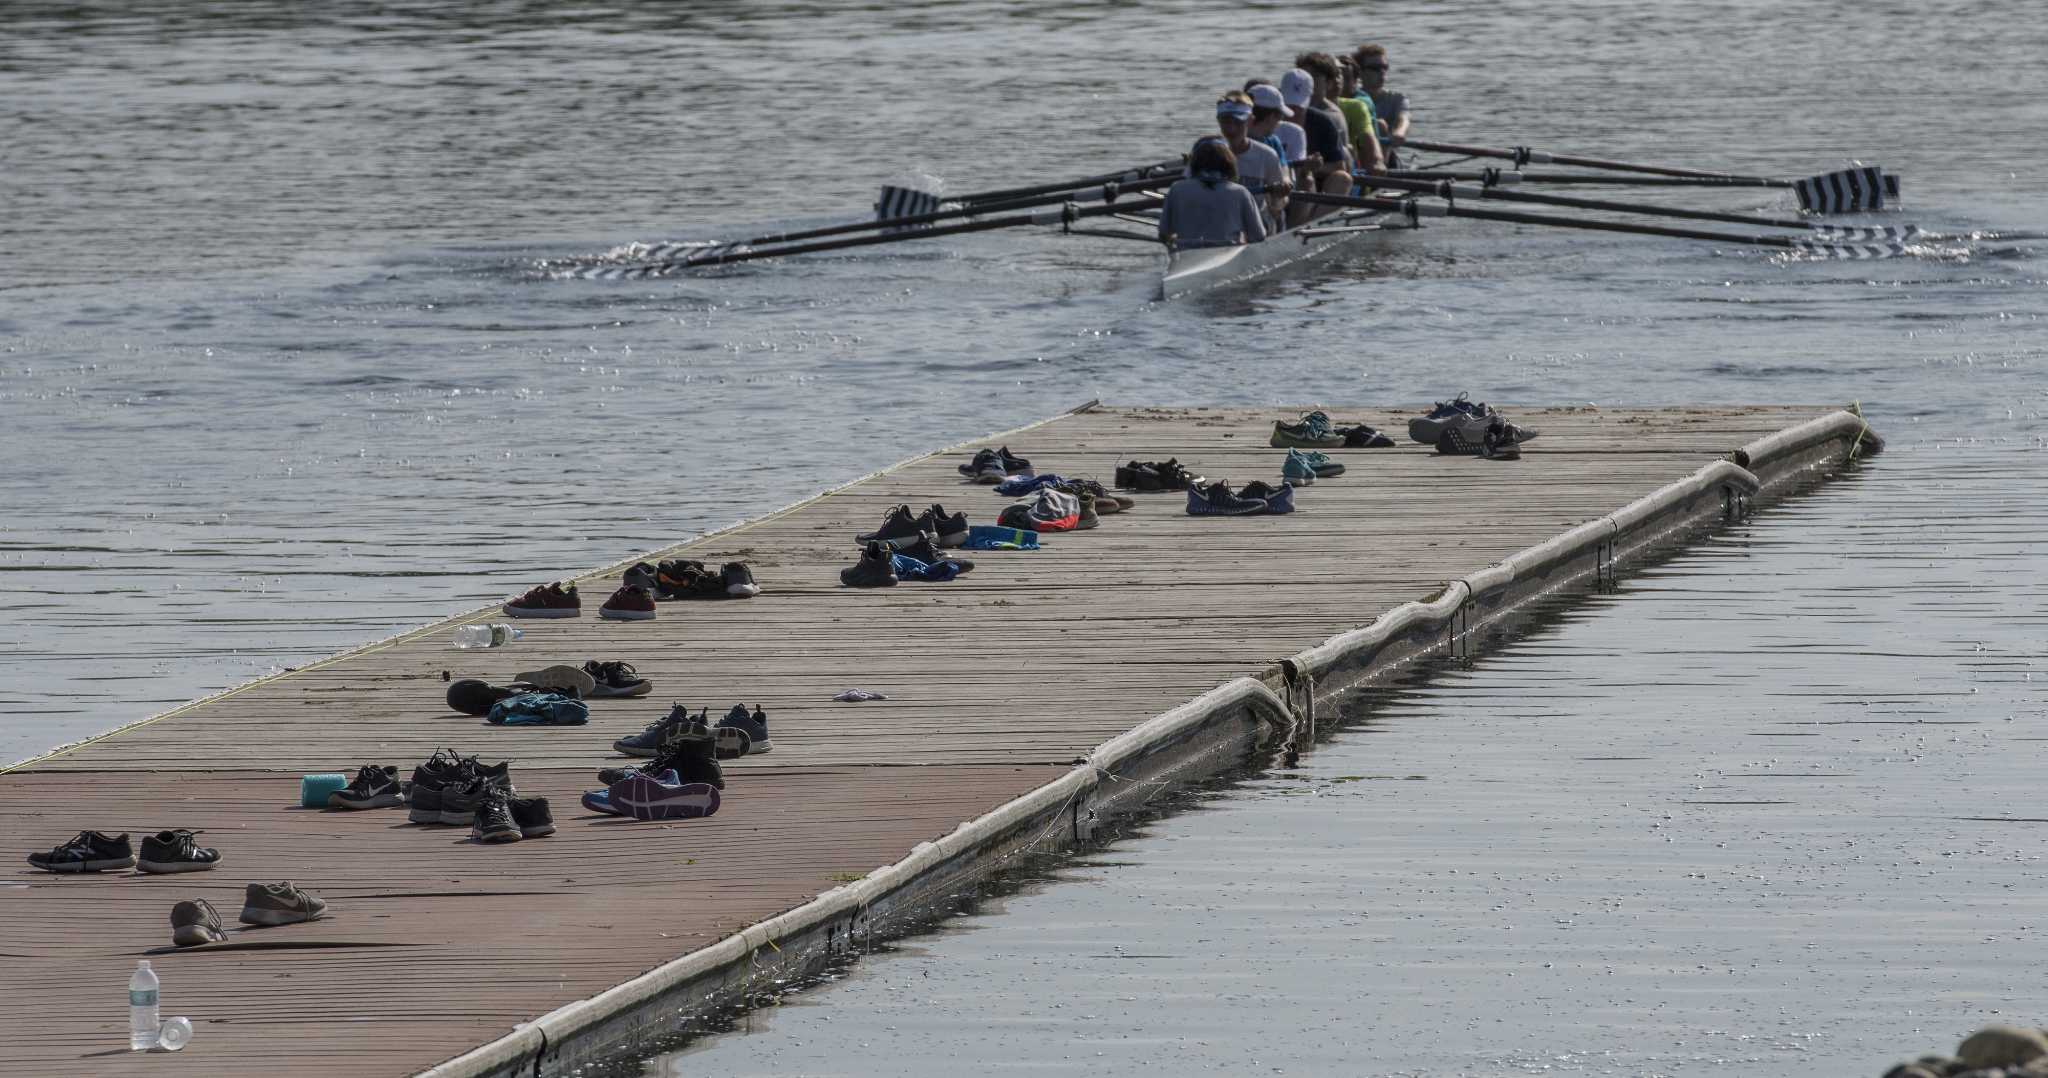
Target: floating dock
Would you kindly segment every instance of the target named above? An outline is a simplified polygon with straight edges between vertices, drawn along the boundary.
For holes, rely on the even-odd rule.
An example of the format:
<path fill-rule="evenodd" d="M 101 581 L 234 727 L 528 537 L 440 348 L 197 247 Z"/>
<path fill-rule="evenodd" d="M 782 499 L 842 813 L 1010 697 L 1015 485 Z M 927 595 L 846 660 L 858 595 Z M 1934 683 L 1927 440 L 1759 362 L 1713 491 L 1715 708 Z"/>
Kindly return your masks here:
<path fill-rule="evenodd" d="M 972 553 L 978 570 L 951 583 L 846 590 L 836 576 L 891 505 L 940 502 L 985 524 L 1007 500 L 960 479 L 958 450 L 917 459 L 660 555 L 749 561 L 765 593 L 749 601 L 665 603 L 651 623 L 597 618 L 624 564 L 583 577 L 584 618 L 524 624 L 526 638 L 505 650 L 452 650 L 453 628 L 502 616 L 483 609 L 192 704 L 0 773 L 0 834 L 16 860 L 0 872 L 1 1074 L 555 1075 L 618 1054 L 882 936 L 1023 853 L 1069 847 L 1170 784 L 1245 763 L 1261 747 L 1313 739 L 1316 704 L 1416 656 L 1471 646 L 1479 630 L 1537 594 L 1603 579 L 1635 556 L 1809 487 L 1880 444 L 1857 414 L 1820 408 L 1509 411 L 1541 434 L 1518 463 L 1438 456 L 1424 446 L 1330 452 L 1349 472 L 1298 492 L 1292 516 L 1189 518 L 1183 494 L 1146 494 L 1092 531 L 1049 535 L 1042 551 Z M 1283 452 L 1267 445 L 1272 420 L 1297 411 L 1090 407 L 974 444 L 1007 444 L 1044 472 L 1109 479 L 1118 460 L 1177 458 L 1200 475 L 1275 482 Z M 671 699 L 720 713 L 737 702 L 767 709 L 775 750 L 728 764 L 724 806 L 710 819 L 656 824 L 592 815 L 577 803 L 599 767 L 621 763 L 608 745 L 665 713 Z M 458 828 L 409 825 L 403 809 L 347 813 L 296 809 L 299 775 L 387 762 L 409 769 L 443 746 L 512 764 L 520 793 L 548 796 L 560 830 L 550 838 L 486 847 Z M 587 658 L 626 659 L 656 684 L 649 698 L 595 701 L 585 728 L 498 728 L 446 709 L 444 676 L 508 680 L 517 670 Z M 225 858 L 217 871 L 179 876 L 37 874 L 18 859 L 88 829 L 141 835 L 173 827 L 200 829 Z M 161 975 L 163 1014 L 190 1016 L 195 1039 L 178 1055 L 126 1051 L 121 986 L 143 956 Z M 330 903 L 326 920 L 236 932 L 243 884 L 288 879 Z M 169 909 L 187 897 L 209 898 L 232 929 L 225 944 L 169 948 Z M 1328 408 L 1338 419 L 1385 425 L 1398 439 L 1410 409 Z M 885 702 L 831 703 L 854 686 L 888 694 Z"/>

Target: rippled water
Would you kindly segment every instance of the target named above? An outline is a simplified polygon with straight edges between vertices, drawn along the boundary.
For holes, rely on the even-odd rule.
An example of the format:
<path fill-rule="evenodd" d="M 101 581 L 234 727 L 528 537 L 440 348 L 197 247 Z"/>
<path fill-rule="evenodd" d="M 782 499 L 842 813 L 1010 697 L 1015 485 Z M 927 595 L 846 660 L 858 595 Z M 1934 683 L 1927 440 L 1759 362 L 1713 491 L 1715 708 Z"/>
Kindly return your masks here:
<path fill-rule="evenodd" d="M 1948 581 L 1983 590 L 2040 567 L 2023 523 L 1976 508 L 2042 472 L 2043 244 L 1979 244 L 1966 258 L 1808 264 L 1693 243 L 1455 222 L 1361 241 L 1340 261 L 1202 304 L 1152 304 L 1158 255 L 1139 244 L 1028 232 L 972 236 L 633 284 L 544 280 L 535 264 L 640 240 L 723 237 L 865 216 L 878 184 L 922 168 L 964 189 L 1100 170 L 1175 152 L 1207 127 L 1216 90 L 1278 69 L 1295 48 L 1384 39 L 1426 134 L 1797 176 L 1868 159 L 1906 176 L 1906 220 L 1949 230 L 2048 226 L 2047 103 L 2037 71 L 2048 30 L 2026 2 L 1620 4 L 1596 0 L 1443 4 L 1304 19 L 1299 5 L 1192 3 L 597 6 L 388 4 L 356 12 L 273 2 L 161 3 L 6 7 L 0 43 L 0 508 L 0 761 L 14 760 L 245 679 L 773 507 L 912 453 L 1098 397 L 1131 403 L 1419 401 L 1458 391 L 1526 403 L 1861 402 L 1899 449 L 1855 488 L 1811 503 L 1917 552 L 1850 559 L 1859 590 L 1828 597 L 1839 653 L 1881 655 L 1922 630 L 1928 610 L 1873 602 Z M 1709 678 L 1793 686 L 1806 674 L 1787 654 L 1752 672 L 1735 627 L 1796 625 L 1809 611 L 1761 597 L 1729 624 L 1679 612 Z M 1198 837 L 1224 815 L 1351 845 L 1359 831 L 1271 810 L 1282 793 L 1174 822 Z M 1674 1027 L 1743 1030 L 1711 992 L 1649 1008 Z M 1749 192 L 1654 192 L 1657 199 L 1782 212 L 1790 201 Z M 1997 558 L 1943 554 L 1953 520 L 2017 544 Z M 1235 862 L 1282 879 L 1300 850 L 1279 843 L 1234 848 Z M 1742 565 L 1761 580 L 1804 581 L 1810 564 L 1752 547 Z M 1475 912 L 1472 895 L 1439 890 L 1460 912 L 1436 924 L 1420 906 L 1400 934 L 1427 941 Z M 1248 1031 L 1208 1063 L 1233 1072 L 1267 1041 Z M 1678 683 L 1636 695 L 1662 713 L 1699 704 Z M 1327 793 L 1361 798 L 1444 788 L 1358 782 Z M 1490 710 L 1451 703 L 1438 730 L 1492 719 Z M 1625 1035 L 1593 1029 L 1575 1050 L 1622 1051 Z M 1242 1028 L 1299 1029 L 1308 1019 L 1283 1010 Z M 1902 676 L 1914 667 L 1856 664 L 1854 678 Z M 1262 952 L 1306 949 L 1292 936 L 1266 935 Z M 1370 966 L 1374 934 L 1341 959 Z"/>

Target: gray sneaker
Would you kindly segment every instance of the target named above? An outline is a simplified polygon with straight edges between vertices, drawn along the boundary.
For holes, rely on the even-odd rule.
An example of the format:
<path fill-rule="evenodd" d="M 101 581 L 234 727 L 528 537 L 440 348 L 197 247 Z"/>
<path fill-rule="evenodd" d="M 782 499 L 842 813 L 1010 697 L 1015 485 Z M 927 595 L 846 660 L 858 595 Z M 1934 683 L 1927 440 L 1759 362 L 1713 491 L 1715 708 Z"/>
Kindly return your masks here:
<path fill-rule="evenodd" d="M 311 921 L 324 915 L 326 903 L 298 889 L 290 881 L 273 884 L 250 883 L 247 887 L 244 906 L 239 915 L 240 922 L 253 925 L 275 926 Z"/>
<path fill-rule="evenodd" d="M 573 690 L 578 699 L 587 699 L 592 695 L 597 683 L 595 678 L 582 667 L 566 664 L 557 664 L 516 675 L 515 683 L 531 685 L 546 689 Z"/>
<path fill-rule="evenodd" d="M 178 946 L 195 946 L 222 941 L 225 937 L 225 932 L 217 912 L 204 898 L 177 902 L 170 915 L 173 943 Z"/>
<path fill-rule="evenodd" d="M 745 706 L 737 704 L 718 723 L 715 731 L 719 739 L 718 746 L 720 758 L 731 758 L 736 755 L 760 754 L 771 751 L 772 745 L 769 738 L 765 713 L 757 704 L 751 716 Z M 733 731 L 745 734 L 744 740 L 731 735 Z M 729 753 L 729 746 L 740 751 Z"/>
<path fill-rule="evenodd" d="M 479 778 L 462 784 L 445 787 L 441 792 L 441 804 L 439 822 L 446 825 L 469 826 L 474 825 L 480 805 L 494 792 L 505 792 L 500 788 Z"/>

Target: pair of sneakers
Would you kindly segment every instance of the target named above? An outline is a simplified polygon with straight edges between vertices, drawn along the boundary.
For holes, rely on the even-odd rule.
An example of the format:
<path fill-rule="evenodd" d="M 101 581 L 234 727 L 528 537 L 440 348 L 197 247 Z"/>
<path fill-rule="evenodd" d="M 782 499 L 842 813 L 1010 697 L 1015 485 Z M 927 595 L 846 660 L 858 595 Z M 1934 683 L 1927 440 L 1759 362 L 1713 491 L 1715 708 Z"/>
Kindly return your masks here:
<path fill-rule="evenodd" d="M 1117 464 L 1113 477 L 1116 488 L 1149 492 L 1189 490 L 1202 482 L 1201 477 L 1195 475 L 1173 458 L 1160 462 L 1130 462 Z"/>
<path fill-rule="evenodd" d="M 82 831 L 70 840 L 48 851 L 30 853 L 25 860 L 33 867 L 50 873 L 71 874 L 137 868 L 144 873 L 168 874 L 210 870 L 222 862 L 218 849 L 197 846 L 194 836 L 201 832 L 184 829 L 169 829 L 143 838 L 139 860 L 127 833 L 111 835 L 93 830 Z"/>
<path fill-rule="evenodd" d="M 614 741 L 613 749 L 627 755 L 658 758 L 692 740 L 708 740 L 714 744 L 716 758 L 730 759 L 773 751 L 765 711 L 756 705 L 751 714 L 744 705 L 737 704 L 713 726 L 708 719 L 708 707 L 693 716 L 685 705 L 676 702 L 666 716 L 650 724 L 640 732 Z"/>
<path fill-rule="evenodd" d="M 497 788 L 511 794 L 515 788 L 509 773 L 509 761 L 485 766 L 474 756 L 463 756 L 444 748 L 415 768 L 404 792 L 408 807 L 408 817 L 412 823 L 469 826 L 474 823 L 476 808 L 487 788 Z"/>
<path fill-rule="evenodd" d="M 623 583 L 627 586 L 639 587 L 661 600 L 738 599 L 755 597 L 761 590 L 747 563 L 740 561 L 725 562 L 714 571 L 703 561 L 691 559 L 663 560 L 657 564 L 639 563 L 625 571 Z"/>
<path fill-rule="evenodd" d="M 900 504 L 889 511 L 878 530 L 855 537 L 857 544 L 883 543 L 897 550 L 913 545 L 928 537 L 936 546 L 949 548 L 964 545 L 969 535 L 970 527 L 964 513 L 947 513 L 942 505 L 934 503 L 921 513 L 913 514 L 907 504 Z"/>
<path fill-rule="evenodd" d="M 1234 492 L 1225 479 L 1204 486 L 1189 489 L 1186 513 L 1191 516 L 1220 516 L 1279 515 L 1294 512 L 1293 486 L 1285 482 L 1277 488 L 1258 480 L 1250 483 L 1240 490 Z"/>
<path fill-rule="evenodd" d="M 1010 476 L 1031 474 L 1032 468 L 1030 461 L 1012 453 L 1006 445 L 998 449 L 985 448 L 977 452 L 971 462 L 957 466 L 957 470 L 964 476 L 977 483 L 993 485 L 1001 482 Z"/>
<path fill-rule="evenodd" d="M 1289 449 L 1282 467 L 1282 477 L 1285 482 L 1298 487 L 1313 484 L 1317 479 L 1332 478 L 1343 474 L 1346 469 L 1344 464 L 1331 460 L 1322 452 Z"/>
<path fill-rule="evenodd" d="M 326 902 L 285 881 L 274 883 L 249 883 L 245 889 L 245 901 L 238 918 L 242 923 L 254 926 L 277 926 L 312 921 L 324 916 L 328 908 Z M 226 936 L 221 917 L 209 901 L 199 898 L 175 903 L 170 914 L 173 944 L 188 947 L 221 942 Z"/>

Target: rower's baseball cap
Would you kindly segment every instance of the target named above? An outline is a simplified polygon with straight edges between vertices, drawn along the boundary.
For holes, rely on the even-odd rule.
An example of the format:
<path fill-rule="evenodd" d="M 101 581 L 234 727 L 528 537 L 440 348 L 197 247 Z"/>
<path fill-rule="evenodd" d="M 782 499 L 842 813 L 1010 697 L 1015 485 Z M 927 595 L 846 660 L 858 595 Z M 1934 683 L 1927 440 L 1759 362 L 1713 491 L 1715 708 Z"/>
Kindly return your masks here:
<path fill-rule="evenodd" d="M 1299 68 L 1289 70 L 1280 80 L 1279 91 L 1286 104 L 1290 106 L 1305 106 L 1312 98 L 1314 85 L 1313 78 L 1308 72 Z"/>
<path fill-rule="evenodd" d="M 1252 113 L 1252 106 L 1241 101 L 1226 99 L 1217 101 L 1216 108 L 1216 114 L 1218 118 L 1228 118 L 1243 121 L 1249 120 Z"/>
<path fill-rule="evenodd" d="M 1261 84 L 1251 87 L 1249 91 L 1253 104 L 1257 108 L 1278 109 L 1283 117 L 1293 118 L 1295 113 L 1286 103 L 1279 89 L 1269 84 Z"/>

